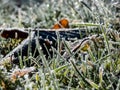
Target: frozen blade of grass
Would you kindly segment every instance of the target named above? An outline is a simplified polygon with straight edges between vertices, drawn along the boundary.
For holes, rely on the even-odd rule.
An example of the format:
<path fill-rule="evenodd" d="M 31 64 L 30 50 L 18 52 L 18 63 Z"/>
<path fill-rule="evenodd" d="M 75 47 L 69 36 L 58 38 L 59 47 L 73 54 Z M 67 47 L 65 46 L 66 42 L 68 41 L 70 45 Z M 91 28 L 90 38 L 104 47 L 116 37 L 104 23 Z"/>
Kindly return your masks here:
<path fill-rule="evenodd" d="M 55 60 L 52 62 L 53 64 L 53 68 L 55 71 L 56 72 L 60 71 L 59 70 L 59 69 L 64 68 L 69 66 L 69 65 L 66 59 L 62 57 L 60 53 L 59 54 L 58 50 L 56 50 L 53 46 L 52 49 L 58 56 L 60 61 L 58 63 L 58 60 L 56 60 L 58 58 L 52 58 Z M 58 66 L 56 65 L 60 65 L 58 64 L 62 62 L 66 62 L 68 64 L 58 67 L 60 68 L 55 68 Z"/>
<path fill-rule="evenodd" d="M 23 66 L 23 61 L 20 55 L 19 58 L 20 68 L 23 68 L 24 64 Z"/>
<path fill-rule="evenodd" d="M 100 56 L 102 57 L 97 61 L 99 62 L 104 59 L 106 59 L 111 56 L 111 54 L 107 54 L 109 55 L 105 55 L 104 57 Z"/>
<path fill-rule="evenodd" d="M 50 73 L 50 69 L 46 59 L 40 48 L 42 46 L 40 46 L 38 38 L 36 38 L 36 42 L 37 48 L 42 60 L 43 64 L 47 69 Z"/>
<path fill-rule="evenodd" d="M 70 55 L 66 56 L 68 57 L 65 56 L 66 54 L 63 56 L 66 57 L 68 59 L 71 57 L 75 57 L 75 56 L 78 52 L 79 54 L 80 48 L 78 48 L 76 51 L 75 49 L 71 50 L 71 49 L 65 41 L 64 39 L 64 43 L 63 43 L 66 49 Z M 78 42 L 78 47 L 82 47 L 81 46 L 81 44 L 85 41 L 89 39 L 87 38 L 86 38 L 83 40 L 79 43 Z"/>
<path fill-rule="evenodd" d="M 90 80 L 86 78 L 85 80 L 94 88 L 98 90 L 99 88 L 99 86 L 91 80 Z"/>
<path fill-rule="evenodd" d="M 99 24 L 89 23 L 72 23 L 69 25 L 76 26 L 97 26 L 95 27 L 101 26 Z"/>
<path fill-rule="evenodd" d="M 70 48 L 67 44 L 65 40 L 63 40 L 63 43 L 67 51 L 70 55 L 73 55 Z"/>
<path fill-rule="evenodd" d="M 49 57 L 51 58 L 51 56 L 49 51 L 46 45 L 44 44 L 43 44 L 47 52 Z"/>
<path fill-rule="evenodd" d="M 77 53 L 79 53 L 80 50 L 80 47 L 81 47 L 82 43 L 87 40 L 89 40 L 89 38 L 85 38 L 85 39 L 83 39 L 82 41 L 79 41 L 78 45 L 77 45 L 77 48 L 71 50 L 71 48 L 67 44 L 65 40 L 63 40 L 64 41 L 63 43 L 66 49 L 68 51 L 68 53 L 67 52 L 64 54 L 64 56 L 66 59 L 69 59 L 71 57 L 75 58 L 75 56 Z M 67 54 L 66 54 L 67 53 Z"/>
<path fill-rule="evenodd" d="M 56 41 L 57 45 L 57 49 L 53 48 L 51 49 L 55 49 L 54 50 L 56 53 L 57 57 L 54 62 L 54 68 L 60 63 L 57 63 L 59 59 L 60 61 L 61 59 L 62 58 L 60 54 L 61 52 L 61 44 L 62 44 L 60 39 L 60 35 L 58 31 L 56 31 L 56 35 L 57 37 Z"/>
<path fill-rule="evenodd" d="M 111 85 L 113 84 L 109 84 L 106 88 L 108 90 L 114 90 L 113 86 Z"/>
<path fill-rule="evenodd" d="M 105 29 L 101 24 L 100 28 L 103 33 L 103 36 L 105 40 L 105 42 L 107 46 L 108 53 L 110 54 L 110 49 L 108 39 L 106 35 Z"/>
<path fill-rule="evenodd" d="M 32 56 L 34 57 L 37 51 L 37 47 L 36 46 L 34 52 Z"/>
<path fill-rule="evenodd" d="M 93 62 L 96 62 L 97 61 L 92 52 L 89 48 L 88 51 L 90 55 L 90 57 L 91 57 Z"/>
<path fill-rule="evenodd" d="M 120 80 L 119 78 L 116 90 L 120 90 Z"/>
<path fill-rule="evenodd" d="M 52 47 L 52 49 L 60 58 L 61 59 L 64 61 L 66 61 L 66 59 L 62 57 L 60 53 L 59 53 L 57 49 L 56 51 L 56 49 Z"/>
<path fill-rule="evenodd" d="M 29 31 L 29 35 L 28 39 L 29 37 L 28 49 L 28 55 L 30 55 L 31 49 L 32 36 L 31 37 L 32 33 L 30 29 Z"/>
<path fill-rule="evenodd" d="M 83 1 L 79 1 L 87 8 L 89 9 L 87 10 L 90 10 L 92 12 L 91 8 Z"/>
<path fill-rule="evenodd" d="M 71 74 L 69 79 L 68 90 L 70 90 L 70 89 L 72 86 L 71 87 L 72 83 L 73 78 L 71 77 L 74 77 L 74 71 L 71 71 Z M 68 72 L 68 70 L 66 70 L 66 73 L 63 73 L 66 75 Z"/>
<path fill-rule="evenodd" d="M 29 29 L 28 34 L 29 34 L 28 37 L 29 41 L 28 44 L 27 53 L 27 57 L 32 56 L 32 48 L 31 50 L 33 36 L 35 34 L 30 30 L 32 29 Z M 27 64 L 26 63 L 26 62 L 30 65 L 31 64 L 31 60 L 27 59 L 25 60 L 27 61 L 23 60 L 23 63 Z M 23 56 L 25 55 L 22 55 L 22 51 L 23 52 L 21 49 L 21 56 Z M 26 65 L 26 66 L 27 66 L 28 65 Z"/>
<path fill-rule="evenodd" d="M 32 60 L 31 61 L 35 63 L 39 68 L 40 66 L 35 58 L 31 56 L 31 57 L 28 58 Z"/>
<path fill-rule="evenodd" d="M 110 73 L 105 73 L 107 78 L 107 82 L 109 82 L 108 87 L 107 85 L 106 89 L 111 90 L 109 89 L 114 90 L 113 81 L 111 81 Z"/>
<path fill-rule="evenodd" d="M 101 86 L 103 79 L 103 68 L 102 65 L 99 69 L 99 82 Z"/>
<path fill-rule="evenodd" d="M 81 78 L 88 86 L 89 84 L 87 80 L 86 80 L 84 76 L 80 73 L 73 60 L 70 60 L 71 63 L 73 67 L 80 77 L 79 80 Z"/>
<path fill-rule="evenodd" d="M 60 43 L 61 45 L 60 36 L 59 32 L 56 31 L 57 39 L 57 48 L 58 52 L 62 52 L 60 51 L 61 47 Z M 59 56 L 57 58 L 59 61 Z"/>
<path fill-rule="evenodd" d="M 22 17 L 21 12 L 21 8 L 18 8 L 18 25 L 19 27 L 23 27 L 22 24 Z"/>
<path fill-rule="evenodd" d="M 39 82 L 41 82 L 41 86 L 43 86 L 43 90 L 46 90 L 46 85 L 45 80 L 46 82 L 45 78 L 45 74 L 41 71 L 43 70 L 38 71 L 40 72 L 41 81 Z"/>
<path fill-rule="evenodd" d="M 42 61 L 44 65 L 47 69 L 50 75 L 50 77 L 53 82 L 53 83 L 55 90 L 59 90 L 57 81 L 55 81 L 56 78 L 54 74 L 55 74 L 50 68 L 47 61 L 40 48 L 41 47 L 39 43 L 38 38 L 36 38 L 36 43 L 38 51 L 41 57 Z"/>
<path fill-rule="evenodd" d="M 56 72 L 58 72 L 64 69 L 69 67 L 70 65 L 71 64 L 68 64 L 61 66 L 53 70 Z"/>

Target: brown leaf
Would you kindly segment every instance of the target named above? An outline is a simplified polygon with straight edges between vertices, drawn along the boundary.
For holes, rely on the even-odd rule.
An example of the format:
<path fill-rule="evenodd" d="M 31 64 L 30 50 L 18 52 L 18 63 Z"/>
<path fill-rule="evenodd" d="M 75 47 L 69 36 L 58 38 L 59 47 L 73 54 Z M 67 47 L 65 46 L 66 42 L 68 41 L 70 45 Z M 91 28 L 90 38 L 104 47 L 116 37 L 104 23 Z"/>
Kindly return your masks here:
<path fill-rule="evenodd" d="M 2 37 L 7 39 L 8 38 L 13 38 L 17 39 L 21 38 L 24 39 L 28 37 L 28 33 L 27 32 L 14 29 L 12 30 L 3 30 L 1 34 Z"/>
<path fill-rule="evenodd" d="M 14 83 L 16 81 L 18 77 L 22 77 L 27 74 L 28 74 L 36 69 L 34 68 L 36 67 L 29 67 L 31 68 L 19 69 L 16 70 L 12 73 L 11 78 L 11 79 Z"/>
<path fill-rule="evenodd" d="M 69 21 L 66 19 L 61 19 L 58 23 L 53 26 L 52 29 L 56 29 L 65 28 L 69 28 Z"/>

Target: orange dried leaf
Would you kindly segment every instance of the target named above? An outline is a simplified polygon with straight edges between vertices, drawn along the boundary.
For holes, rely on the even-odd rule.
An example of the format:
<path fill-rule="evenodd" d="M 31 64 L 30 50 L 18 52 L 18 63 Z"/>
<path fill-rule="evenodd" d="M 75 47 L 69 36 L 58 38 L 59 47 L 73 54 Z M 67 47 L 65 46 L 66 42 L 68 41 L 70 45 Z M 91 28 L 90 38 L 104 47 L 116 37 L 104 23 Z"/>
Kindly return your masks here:
<path fill-rule="evenodd" d="M 69 28 L 69 21 L 67 19 L 63 19 L 59 21 L 59 22 L 63 28 Z"/>
<path fill-rule="evenodd" d="M 58 24 L 56 24 L 51 28 L 54 29 L 60 29 L 62 27 Z"/>
<path fill-rule="evenodd" d="M 63 19 L 58 22 L 60 23 L 55 24 L 52 28 L 52 29 L 56 29 L 65 28 L 69 28 L 69 21 L 67 19 Z"/>

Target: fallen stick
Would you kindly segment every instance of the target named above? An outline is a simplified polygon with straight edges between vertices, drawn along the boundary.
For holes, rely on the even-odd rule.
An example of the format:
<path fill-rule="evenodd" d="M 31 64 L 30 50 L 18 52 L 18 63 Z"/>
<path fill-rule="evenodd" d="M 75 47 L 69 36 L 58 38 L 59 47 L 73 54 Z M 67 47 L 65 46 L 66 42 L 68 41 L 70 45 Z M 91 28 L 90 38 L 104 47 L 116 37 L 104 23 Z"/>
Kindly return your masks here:
<path fill-rule="evenodd" d="M 67 41 L 71 41 L 73 42 L 77 40 L 81 40 L 79 39 L 87 37 L 89 36 L 89 32 L 88 34 L 85 30 L 77 29 L 67 29 L 66 31 L 63 29 L 59 31 L 60 30 L 56 31 L 51 31 L 43 30 L 41 29 L 40 31 L 36 29 L 36 32 L 33 32 L 29 35 L 31 36 L 26 37 L 28 38 L 26 39 L 19 45 L 4 57 L 0 62 L 1 65 L 3 65 L 3 62 L 8 59 L 5 59 L 9 57 L 9 61 L 11 61 L 15 63 L 19 63 L 18 59 L 17 56 L 18 58 L 18 53 L 20 52 L 22 53 L 22 57 L 27 56 L 28 54 L 28 47 L 31 42 L 31 48 L 32 54 L 34 53 L 36 46 L 36 39 L 38 39 L 41 46 L 41 48 L 45 55 L 47 56 L 49 55 L 48 52 L 52 55 L 53 52 L 50 50 L 52 46 L 53 47 L 56 49 L 57 49 L 57 40 L 60 39 L 60 41 L 63 39 Z M 119 33 L 116 31 L 117 32 L 110 30 L 107 33 L 107 35 L 112 35 L 115 40 L 118 40 L 120 37 L 119 38 Z M 77 50 L 78 47 L 79 49 L 79 44 L 77 44 L 78 46 L 75 45 L 72 49 L 72 52 Z M 36 52 L 36 56 L 40 53 Z M 98 31 L 97 34 L 100 34 Z M 14 58 L 11 57 L 14 56 Z M 47 46 L 47 50 L 46 48 Z"/>
<path fill-rule="evenodd" d="M 10 56 L 14 55 L 13 56 L 17 57 L 19 52 L 21 52 L 23 56 L 21 57 L 26 56 L 28 55 L 28 49 L 30 42 L 31 44 L 31 51 L 34 52 L 36 45 L 36 38 L 38 38 L 40 44 L 45 55 L 48 56 L 48 54 L 45 46 L 47 46 L 48 51 L 50 49 L 52 48 L 50 47 L 53 47 L 57 49 L 57 42 L 58 36 L 60 40 L 65 39 L 63 40 L 72 41 L 72 42 L 78 39 L 85 38 L 83 37 L 89 36 L 89 34 L 86 29 L 80 29 L 76 28 L 72 29 L 61 29 L 55 30 L 51 29 L 53 30 L 49 29 L 50 30 L 46 29 L 34 29 L 36 30 L 32 29 L 23 30 L 21 29 L 13 29 L 9 28 L 11 29 L 1 29 L 4 31 L 0 34 L 3 34 L 3 32 L 6 31 L 10 32 L 15 31 L 14 35 L 16 33 L 18 32 L 17 31 L 21 32 L 22 34 L 22 32 L 26 34 L 27 33 L 29 33 L 29 32 L 23 32 L 29 30 L 30 30 L 34 30 L 32 32 L 30 31 L 30 34 L 29 34 L 27 38 L 20 43 L 22 44 L 20 44 L 14 49 L 9 53 L 1 60 L 4 60 L 0 62 L 2 62 L 8 57 L 9 57 L 13 58 Z M 90 29 L 92 31 L 94 32 L 95 31 L 98 33 L 99 33 L 97 29 L 97 31 L 95 30 L 94 29 L 92 30 Z M 15 61 L 16 63 L 16 61 L 19 62 L 18 59 L 15 59 L 13 62 Z M 21 34 L 20 34 L 16 35 L 16 37 L 19 36 L 19 38 Z M 4 33 L 8 35 L 10 33 Z M 37 51 L 36 55 L 37 57 L 38 53 Z M 52 54 L 51 50 L 50 53 Z M 88 30 L 89 32 L 89 28 Z M 4 35 L 0 35 L 2 36 Z M 9 38 L 8 36 L 7 38 Z"/>
<path fill-rule="evenodd" d="M 0 36 L 4 37 L 5 38 L 14 38 L 18 39 L 19 38 L 23 38 L 24 39 L 28 37 L 30 32 L 37 32 L 35 33 L 42 32 L 50 32 L 48 33 L 57 32 L 65 32 L 63 33 L 68 32 L 70 32 L 68 31 L 72 32 L 76 30 L 82 33 L 82 34 L 87 33 L 99 33 L 102 31 L 100 29 L 96 28 L 88 28 L 90 29 L 84 28 L 80 28 L 66 29 L 65 28 L 59 29 L 48 29 L 34 28 L 0 28 L 0 32 L 1 32 Z"/>

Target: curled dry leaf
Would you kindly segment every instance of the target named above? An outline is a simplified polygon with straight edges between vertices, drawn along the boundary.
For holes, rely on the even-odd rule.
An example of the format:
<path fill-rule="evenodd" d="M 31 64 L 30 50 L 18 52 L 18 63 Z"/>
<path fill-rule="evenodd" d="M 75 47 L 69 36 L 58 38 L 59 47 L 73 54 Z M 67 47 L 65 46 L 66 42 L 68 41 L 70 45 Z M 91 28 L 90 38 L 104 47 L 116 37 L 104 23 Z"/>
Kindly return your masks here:
<path fill-rule="evenodd" d="M 52 29 L 56 29 L 65 28 L 69 28 L 69 21 L 66 19 L 62 19 L 52 27 Z"/>
<path fill-rule="evenodd" d="M 17 39 L 21 38 L 24 39 L 28 37 L 28 33 L 24 31 L 14 29 L 12 30 L 3 30 L 1 33 L 1 35 L 2 37 L 7 39 L 8 38 L 13 38 Z"/>

